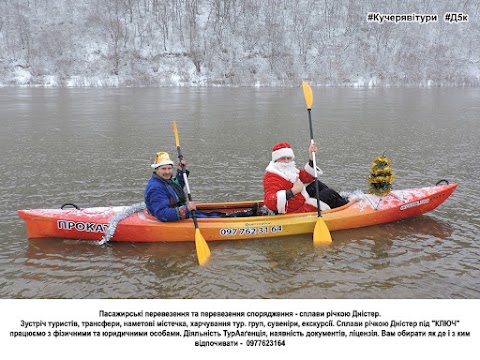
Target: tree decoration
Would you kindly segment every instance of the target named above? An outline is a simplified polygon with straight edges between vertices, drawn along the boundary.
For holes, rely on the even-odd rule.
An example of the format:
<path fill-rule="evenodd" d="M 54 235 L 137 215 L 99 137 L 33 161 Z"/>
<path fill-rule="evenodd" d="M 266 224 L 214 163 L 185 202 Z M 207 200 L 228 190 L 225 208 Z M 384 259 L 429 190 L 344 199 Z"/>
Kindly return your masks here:
<path fill-rule="evenodd" d="M 382 196 L 387 194 L 392 191 L 392 185 L 391 185 L 395 178 L 395 174 L 391 169 L 391 163 L 389 159 L 384 156 L 385 154 L 378 156 L 373 162 L 370 170 L 370 174 L 368 178 L 370 184 L 370 188 L 368 191 L 368 193 L 377 195 Z"/>

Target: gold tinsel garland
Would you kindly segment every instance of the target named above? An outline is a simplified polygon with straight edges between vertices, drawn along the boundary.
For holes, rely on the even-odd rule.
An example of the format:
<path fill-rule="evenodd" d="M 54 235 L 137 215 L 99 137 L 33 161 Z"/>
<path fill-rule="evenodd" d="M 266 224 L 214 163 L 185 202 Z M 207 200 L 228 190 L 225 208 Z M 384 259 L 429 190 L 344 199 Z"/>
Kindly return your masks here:
<path fill-rule="evenodd" d="M 373 162 L 370 170 L 370 174 L 368 178 L 370 184 L 370 188 L 367 193 L 378 195 L 380 196 L 385 195 L 392 191 L 392 185 L 391 185 L 395 178 L 395 174 L 391 169 L 391 161 L 383 155 L 378 156 Z"/>

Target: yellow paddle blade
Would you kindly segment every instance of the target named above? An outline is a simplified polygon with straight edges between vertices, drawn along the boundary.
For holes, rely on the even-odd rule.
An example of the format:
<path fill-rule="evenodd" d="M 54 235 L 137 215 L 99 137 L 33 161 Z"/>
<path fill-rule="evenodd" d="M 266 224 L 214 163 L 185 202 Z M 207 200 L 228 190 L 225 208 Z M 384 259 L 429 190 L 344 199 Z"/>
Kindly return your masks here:
<path fill-rule="evenodd" d="M 200 229 L 196 228 L 195 231 L 195 242 L 198 260 L 199 264 L 203 266 L 204 265 L 208 262 L 210 255 L 210 250 L 205 240 L 200 231 Z"/>
<path fill-rule="evenodd" d="M 176 147 L 179 147 L 180 145 L 179 139 L 178 132 L 177 128 L 176 123 L 177 122 L 173 121 L 173 126 L 175 138 L 176 143 Z"/>
<path fill-rule="evenodd" d="M 311 109 L 312 108 L 313 100 L 313 95 L 312 90 L 308 83 L 306 81 L 302 81 L 303 90 L 306 103 L 307 107 L 307 109 Z"/>
<path fill-rule="evenodd" d="M 313 237 L 313 242 L 315 247 L 323 245 L 323 246 L 327 245 L 327 246 L 331 244 L 332 240 L 330 232 L 327 226 L 322 217 L 318 217 L 317 220 L 314 230 Z"/>

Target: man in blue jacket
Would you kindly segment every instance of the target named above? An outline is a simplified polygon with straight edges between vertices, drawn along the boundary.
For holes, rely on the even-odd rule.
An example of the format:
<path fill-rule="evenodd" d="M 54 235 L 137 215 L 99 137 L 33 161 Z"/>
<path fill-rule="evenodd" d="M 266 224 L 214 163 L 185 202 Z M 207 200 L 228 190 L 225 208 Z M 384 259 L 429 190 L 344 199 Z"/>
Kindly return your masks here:
<path fill-rule="evenodd" d="M 251 210 L 239 211 L 227 214 L 220 212 L 210 212 L 206 213 L 196 210 L 196 203 L 187 199 L 183 189 L 185 185 L 180 162 L 177 164 L 176 177 L 173 176 L 174 168 L 174 163 L 166 152 L 158 152 L 151 167 L 154 171 L 152 176 L 146 185 L 145 194 L 145 205 L 150 214 L 154 216 L 159 220 L 164 222 L 181 220 L 191 218 L 191 211 L 195 209 L 197 218 L 216 217 L 243 217 L 259 215 L 267 215 L 262 208 L 255 204 Z M 186 166 L 185 160 L 182 160 L 182 164 Z M 190 172 L 186 170 L 187 177 Z"/>
<path fill-rule="evenodd" d="M 161 221 L 173 221 L 190 218 L 192 210 L 196 210 L 196 206 L 195 202 L 187 200 L 183 189 L 185 185 L 180 164 L 178 164 L 175 177 L 173 176 L 174 168 L 174 163 L 170 158 L 168 153 L 159 151 L 156 155 L 155 160 L 151 167 L 154 171 L 152 176 L 147 184 L 145 191 L 145 203 L 149 213 L 153 215 Z M 197 211 L 197 217 L 203 217 L 205 216 Z M 186 169 L 187 177 L 190 172 Z"/>

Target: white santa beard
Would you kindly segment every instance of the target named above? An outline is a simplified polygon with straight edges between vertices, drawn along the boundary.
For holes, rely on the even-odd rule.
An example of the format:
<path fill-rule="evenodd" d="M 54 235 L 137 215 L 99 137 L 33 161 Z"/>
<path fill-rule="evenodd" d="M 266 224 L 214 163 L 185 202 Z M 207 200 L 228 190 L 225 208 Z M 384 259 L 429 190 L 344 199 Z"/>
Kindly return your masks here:
<path fill-rule="evenodd" d="M 283 174 L 286 179 L 293 183 L 297 180 L 299 172 L 300 171 L 296 168 L 294 160 L 287 163 L 280 162 L 276 162 L 272 164 L 279 172 Z"/>

